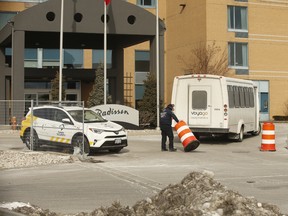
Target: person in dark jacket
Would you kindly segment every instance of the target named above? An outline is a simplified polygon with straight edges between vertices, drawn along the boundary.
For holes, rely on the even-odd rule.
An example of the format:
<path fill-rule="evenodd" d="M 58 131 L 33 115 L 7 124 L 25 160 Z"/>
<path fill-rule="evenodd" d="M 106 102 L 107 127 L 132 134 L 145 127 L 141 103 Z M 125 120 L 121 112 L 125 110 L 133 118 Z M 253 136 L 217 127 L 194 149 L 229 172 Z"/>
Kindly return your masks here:
<path fill-rule="evenodd" d="M 166 144 L 167 136 L 169 139 L 169 151 L 177 151 L 176 147 L 175 149 L 174 146 L 174 136 L 171 124 L 172 124 L 172 119 L 173 119 L 178 123 L 179 121 L 175 114 L 173 112 L 174 108 L 174 104 L 170 104 L 161 112 L 160 121 L 160 126 L 162 139 L 161 140 L 161 147 L 162 151 L 168 151 L 167 147 L 166 149 Z"/>

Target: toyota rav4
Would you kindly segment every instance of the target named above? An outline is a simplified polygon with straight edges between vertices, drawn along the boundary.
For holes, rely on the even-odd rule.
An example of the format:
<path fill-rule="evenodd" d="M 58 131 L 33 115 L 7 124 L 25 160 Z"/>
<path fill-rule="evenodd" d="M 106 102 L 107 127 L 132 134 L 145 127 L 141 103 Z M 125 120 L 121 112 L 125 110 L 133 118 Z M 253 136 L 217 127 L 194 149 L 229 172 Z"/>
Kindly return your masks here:
<path fill-rule="evenodd" d="M 115 123 L 105 119 L 93 111 L 87 108 L 71 106 L 72 107 L 52 106 L 48 106 L 34 107 L 32 116 L 32 110 L 30 109 L 21 125 L 20 137 L 30 150 L 32 142 L 31 138 L 33 137 L 33 150 L 37 150 L 40 146 L 45 144 L 58 146 L 62 145 L 74 147 L 79 147 L 80 151 L 84 151 L 85 154 L 89 154 L 91 149 L 103 149 L 117 153 L 121 151 L 121 149 L 127 146 L 127 133 L 123 127 Z"/>

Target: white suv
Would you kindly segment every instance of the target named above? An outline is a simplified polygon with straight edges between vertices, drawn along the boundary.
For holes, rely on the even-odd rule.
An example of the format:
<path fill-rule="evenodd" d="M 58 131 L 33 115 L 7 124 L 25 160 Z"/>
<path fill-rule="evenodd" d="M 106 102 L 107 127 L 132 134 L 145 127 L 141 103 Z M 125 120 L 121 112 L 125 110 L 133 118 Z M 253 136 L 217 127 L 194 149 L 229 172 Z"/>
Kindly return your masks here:
<path fill-rule="evenodd" d="M 106 120 L 92 110 L 85 108 L 72 106 L 70 107 L 54 106 L 50 106 L 33 107 L 33 117 L 31 114 L 31 109 L 27 114 L 21 125 L 20 137 L 29 149 L 31 149 L 31 128 L 33 128 L 33 151 L 38 149 L 43 144 L 52 144 L 76 147 L 80 147 L 80 150 L 84 150 L 84 153 L 89 154 L 90 149 L 105 149 L 117 153 L 121 151 L 121 149 L 127 146 L 127 133 L 121 125 Z M 83 136 L 84 138 L 84 149 L 82 145 L 82 144 Z M 33 127 L 31 126 L 33 120 Z M 84 112 L 84 118 L 82 117 Z M 84 136 L 83 135 L 84 130 Z"/>

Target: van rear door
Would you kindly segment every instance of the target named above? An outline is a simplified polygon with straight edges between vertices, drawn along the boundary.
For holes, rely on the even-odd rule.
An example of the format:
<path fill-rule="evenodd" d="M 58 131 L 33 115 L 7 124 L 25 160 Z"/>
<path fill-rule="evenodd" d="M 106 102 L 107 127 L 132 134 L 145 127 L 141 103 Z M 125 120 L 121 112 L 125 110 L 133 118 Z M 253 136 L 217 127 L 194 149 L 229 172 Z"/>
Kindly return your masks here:
<path fill-rule="evenodd" d="M 203 85 L 199 86 L 195 85 L 191 85 L 189 86 L 188 109 L 188 122 L 189 126 L 197 126 L 195 127 L 209 125 L 211 124 L 211 86 L 207 85 Z"/>

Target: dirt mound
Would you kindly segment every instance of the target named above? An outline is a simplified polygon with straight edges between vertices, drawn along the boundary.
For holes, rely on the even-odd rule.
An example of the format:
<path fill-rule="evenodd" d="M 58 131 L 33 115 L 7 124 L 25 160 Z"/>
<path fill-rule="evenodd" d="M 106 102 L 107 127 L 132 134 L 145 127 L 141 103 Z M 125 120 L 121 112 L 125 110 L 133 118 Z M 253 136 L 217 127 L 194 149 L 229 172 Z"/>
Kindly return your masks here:
<path fill-rule="evenodd" d="M 156 195 L 150 198 L 137 202 L 133 207 L 123 206 L 118 202 L 114 202 L 110 207 L 103 207 L 96 209 L 90 213 L 79 213 L 74 216 L 117 216 L 121 215 L 130 216 L 140 216 L 144 215 L 155 216 L 178 216 L 182 215 L 193 216 L 216 216 L 227 215 L 231 216 L 236 215 L 271 216 L 279 216 L 284 214 L 280 213 L 279 208 L 274 205 L 262 203 L 253 198 L 244 197 L 238 193 L 228 189 L 213 179 L 213 173 L 205 171 L 201 173 L 197 172 L 193 172 L 187 175 L 179 184 L 171 185 L 165 188 Z M 24 206 L 12 210 L 28 215 L 35 216 L 39 215 L 44 216 L 59 216 L 65 214 L 58 214 L 51 212 L 48 210 L 42 210 L 35 206 Z"/>

